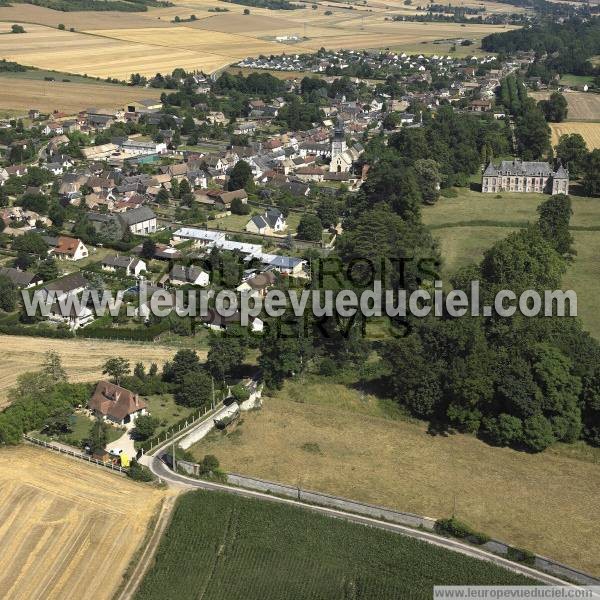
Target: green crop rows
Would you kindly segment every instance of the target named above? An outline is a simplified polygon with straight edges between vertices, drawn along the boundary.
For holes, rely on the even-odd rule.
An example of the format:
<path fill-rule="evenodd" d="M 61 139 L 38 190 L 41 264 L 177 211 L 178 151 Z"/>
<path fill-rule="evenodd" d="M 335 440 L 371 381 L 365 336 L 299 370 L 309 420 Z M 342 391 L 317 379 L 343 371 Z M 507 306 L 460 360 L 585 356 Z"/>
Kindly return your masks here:
<path fill-rule="evenodd" d="M 292 507 L 212 492 L 196 491 L 179 499 L 170 525 L 158 549 L 156 560 L 137 593 L 136 600 L 192 599 L 213 600 L 272 600 L 331 599 L 350 600 L 421 599 L 431 599 L 433 584 L 472 584 L 525 585 L 535 583 L 528 579 L 495 566 L 385 531 L 349 523 Z"/>

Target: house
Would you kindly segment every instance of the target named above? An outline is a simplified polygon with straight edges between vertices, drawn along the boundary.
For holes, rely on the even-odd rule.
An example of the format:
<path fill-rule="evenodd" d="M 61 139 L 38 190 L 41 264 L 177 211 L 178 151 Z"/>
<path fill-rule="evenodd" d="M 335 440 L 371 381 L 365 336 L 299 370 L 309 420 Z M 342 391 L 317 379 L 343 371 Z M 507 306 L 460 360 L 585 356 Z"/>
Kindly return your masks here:
<path fill-rule="evenodd" d="M 276 208 L 271 208 L 266 210 L 264 214 L 252 217 L 245 227 L 245 230 L 250 233 L 255 233 L 263 235 L 273 235 L 273 234 L 284 230 L 287 228 L 287 224 L 280 210 Z"/>
<path fill-rule="evenodd" d="M 484 171 L 482 178 L 482 193 L 495 193 L 504 191 L 534 193 L 569 194 L 569 171 L 559 164 L 556 170 L 547 162 L 526 162 L 515 159 L 503 161 L 497 166 L 490 162 Z"/>
<path fill-rule="evenodd" d="M 129 276 L 139 277 L 141 272 L 147 271 L 147 265 L 141 258 L 115 255 L 106 257 L 102 262 L 102 269 L 111 272 L 115 272 L 118 270 L 124 270 L 126 275 Z"/>
<path fill-rule="evenodd" d="M 87 248 L 80 239 L 66 236 L 50 237 L 52 236 L 43 236 L 46 243 L 50 246 L 49 253 L 61 260 L 66 260 L 77 261 L 82 259 L 88 257 L 89 253 Z"/>
<path fill-rule="evenodd" d="M 474 112 L 486 112 L 491 110 L 493 105 L 492 101 L 488 99 L 489 100 L 475 100 L 471 101 L 469 105 L 469 109 Z"/>
<path fill-rule="evenodd" d="M 139 395 L 115 384 L 107 381 L 100 381 L 96 386 L 91 398 L 88 402 L 88 408 L 97 418 L 114 423 L 119 426 L 123 426 L 134 423 L 138 416 L 147 415 L 147 403 L 143 400 L 139 398 Z"/>
<path fill-rule="evenodd" d="M 235 199 L 239 199 L 243 204 L 247 204 L 248 197 L 247 193 L 244 189 L 234 190 L 236 191 L 223 192 L 218 195 L 215 201 L 215 207 L 226 210 L 230 210 L 232 201 Z"/>
<path fill-rule="evenodd" d="M 176 264 L 172 266 L 167 278 L 170 283 L 174 285 L 195 285 L 205 287 L 209 284 L 210 280 L 209 274 L 199 267 L 195 266 L 186 267 L 186 266 Z"/>
<path fill-rule="evenodd" d="M 149 207 L 141 206 L 141 207 L 129 210 L 119 215 L 122 220 L 133 234 L 142 235 L 146 235 L 157 231 L 157 219 L 155 213 Z"/>
<path fill-rule="evenodd" d="M 267 267 L 278 271 L 283 274 L 295 276 L 302 275 L 304 268 L 307 264 L 305 260 L 299 258 L 279 255 L 266 254 L 262 254 L 260 258 L 261 262 Z"/>
<path fill-rule="evenodd" d="M 202 321 L 209 329 L 220 331 L 225 331 L 230 325 L 241 324 L 241 315 L 239 311 L 229 316 L 224 316 L 214 309 L 208 309 L 205 315 L 200 316 Z M 250 317 L 249 319 L 251 332 L 262 332 L 264 329 L 264 322 L 257 317 Z"/>
<path fill-rule="evenodd" d="M 159 142 L 143 141 L 131 139 L 127 139 L 120 144 L 121 150 L 131 155 L 145 155 L 162 154 L 167 151 L 167 145 L 163 142 Z"/>
<path fill-rule="evenodd" d="M 30 272 L 24 271 L 14 268 L 0 268 L 0 276 L 3 276 L 7 278 L 19 289 L 28 289 L 44 282 L 40 276 Z"/>
<path fill-rule="evenodd" d="M 84 291 L 88 285 L 88 281 L 79 273 L 74 273 L 48 284 L 43 288 L 43 292 L 45 295 L 52 294 L 57 299 L 61 299 L 65 298 L 69 295 L 76 295 Z"/>
<path fill-rule="evenodd" d="M 276 274 L 272 271 L 266 271 L 261 273 L 255 274 L 253 276 L 246 279 L 236 288 L 236 291 L 247 294 L 251 296 L 259 296 L 264 298 L 267 292 L 268 288 L 274 285 L 276 281 Z"/>

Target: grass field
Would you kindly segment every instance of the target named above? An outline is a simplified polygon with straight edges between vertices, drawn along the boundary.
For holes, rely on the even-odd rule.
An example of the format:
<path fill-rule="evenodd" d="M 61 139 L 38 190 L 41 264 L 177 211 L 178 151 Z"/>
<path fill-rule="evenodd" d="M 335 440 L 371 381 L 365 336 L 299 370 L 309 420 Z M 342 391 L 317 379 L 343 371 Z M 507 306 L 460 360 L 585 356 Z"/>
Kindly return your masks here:
<path fill-rule="evenodd" d="M 540 194 L 502 193 L 498 199 L 495 194 L 485 194 L 460 188 L 458 198 L 441 198 L 434 207 L 424 207 L 423 221 L 432 228 L 433 235 L 439 241 L 443 260 L 443 276 L 446 280 L 458 268 L 481 259 L 485 250 L 517 228 L 537 220 L 536 207 L 548 197 Z M 573 215 L 571 221 L 577 256 L 570 266 L 563 280 L 563 289 L 574 289 L 578 296 L 578 312 L 586 329 L 596 337 L 600 338 L 600 281 L 599 273 L 600 255 L 600 231 L 584 231 L 577 228 L 600 229 L 600 202 L 594 198 L 572 196 Z"/>
<path fill-rule="evenodd" d="M 78 600 L 85 597 L 97 600 L 110 600 L 118 587 L 131 559 L 144 538 L 148 526 L 166 493 L 116 476 L 102 469 L 36 448 L 21 446 L 0 449 L 0 565 L 0 597 L 7 600 L 43 598 L 47 600 Z"/>
<path fill-rule="evenodd" d="M 583 137 L 589 150 L 600 148 L 600 122 L 578 122 L 572 122 L 550 123 L 552 133 L 551 142 L 554 147 L 557 144 L 561 136 L 564 135 L 579 133 Z"/>
<path fill-rule="evenodd" d="M 0 110 L 7 109 L 25 111 L 34 107 L 44 112 L 49 112 L 57 110 L 74 113 L 92 106 L 114 109 L 124 107 L 133 101 L 149 98 L 158 98 L 161 90 L 128 87 L 121 85 L 102 83 L 92 80 L 86 80 L 63 82 L 62 78 L 71 79 L 68 75 L 53 73 L 48 75 L 54 76 L 56 80 L 51 82 L 25 76 L 37 71 L 32 71 L 25 73 L 0 73 Z"/>
<path fill-rule="evenodd" d="M 51 350 L 57 351 L 60 355 L 64 366 L 71 381 L 76 382 L 94 381 L 101 377 L 102 365 L 109 357 L 122 356 L 130 360 L 132 365 L 141 360 L 147 367 L 154 361 L 161 367 L 164 362 L 172 357 L 176 350 L 170 347 L 156 344 L 141 344 L 100 340 L 68 340 L 0 335 L 0 346 L 2 350 L 2 362 L 0 366 L 0 408 L 6 403 L 8 389 L 15 384 L 18 376 L 22 373 L 36 370 L 43 362 L 45 353 Z"/>
<path fill-rule="evenodd" d="M 537 455 L 491 447 L 469 435 L 429 436 L 423 423 L 403 420 L 386 404 L 369 395 L 364 400 L 355 389 L 318 380 L 288 382 L 273 398 L 266 398 L 263 409 L 244 414 L 241 423 L 228 435 L 214 433 L 190 449 L 199 460 L 206 454 L 216 454 L 225 470 L 276 481 L 438 518 L 450 516 L 456 507 L 456 516 L 497 538 L 529 549 L 600 575 L 600 505 L 597 492 L 600 481 L 600 452 L 590 452 L 581 460 L 564 455 L 560 446 Z"/>
<path fill-rule="evenodd" d="M 147 575 L 136 595 L 136 600 L 150 600 L 167 598 L 215 600 L 247 600 L 356 598 L 379 600 L 406 598 L 417 600 L 431 597 L 434 584 L 478 584 L 517 585 L 531 584 L 531 580 L 492 565 L 391 533 L 311 513 L 303 509 L 213 492 L 195 491 L 179 498 L 168 530 L 159 547 L 155 565 Z"/>

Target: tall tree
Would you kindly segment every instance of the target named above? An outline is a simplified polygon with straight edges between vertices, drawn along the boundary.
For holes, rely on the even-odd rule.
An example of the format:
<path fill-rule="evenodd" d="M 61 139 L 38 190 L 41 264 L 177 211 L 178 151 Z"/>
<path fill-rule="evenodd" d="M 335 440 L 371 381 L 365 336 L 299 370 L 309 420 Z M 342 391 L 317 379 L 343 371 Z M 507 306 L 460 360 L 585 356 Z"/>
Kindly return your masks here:
<path fill-rule="evenodd" d="M 130 364 L 128 360 L 122 357 L 115 357 L 109 359 L 104 363 L 102 373 L 110 376 L 117 385 L 120 385 L 121 380 L 130 373 Z"/>
<path fill-rule="evenodd" d="M 543 237 L 551 244 L 560 255 L 571 257 L 575 252 L 572 246 L 573 242 L 573 237 L 569 230 L 570 219 L 573 212 L 571 206 L 571 200 L 569 196 L 562 194 L 558 194 L 553 196 L 538 206 L 537 210 L 539 215 L 538 224 Z"/>

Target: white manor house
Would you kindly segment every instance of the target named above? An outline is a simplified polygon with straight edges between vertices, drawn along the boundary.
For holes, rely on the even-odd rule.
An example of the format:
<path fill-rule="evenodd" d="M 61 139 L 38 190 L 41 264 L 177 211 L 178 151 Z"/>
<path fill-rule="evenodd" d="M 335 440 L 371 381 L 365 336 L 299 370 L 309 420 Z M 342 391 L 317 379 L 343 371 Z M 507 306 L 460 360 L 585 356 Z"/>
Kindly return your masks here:
<path fill-rule="evenodd" d="M 488 193 L 509 191 L 514 192 L 522 192 L 560 194 L 569 194 L 569 171 L 559 163 L 556 171 L 548 162 L 524 162 L 518 159 L 502 161 L 498 167 L 491 162 L 484 171 L 482 179 L 482 192 Z"/>

